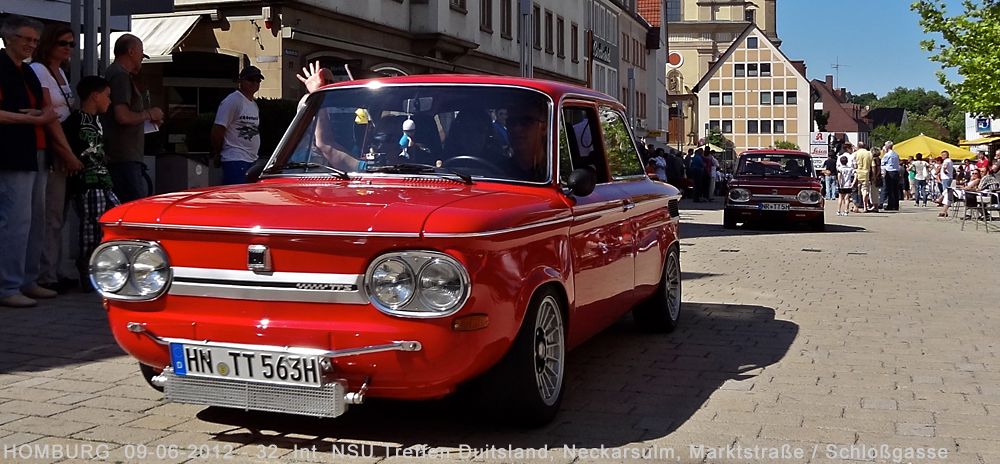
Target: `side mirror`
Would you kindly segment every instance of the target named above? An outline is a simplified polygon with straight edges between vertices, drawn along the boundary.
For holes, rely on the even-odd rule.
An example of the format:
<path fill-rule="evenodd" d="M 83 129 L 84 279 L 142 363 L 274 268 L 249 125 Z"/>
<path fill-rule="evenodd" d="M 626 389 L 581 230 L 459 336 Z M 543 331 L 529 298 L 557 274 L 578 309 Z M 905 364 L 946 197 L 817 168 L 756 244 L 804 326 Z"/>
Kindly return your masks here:
<path fill-rule="evenodd" d="M 261 176 L 266 165 L 266 162 L 258 161 L 250 167 L 247 171 L 245 176 L 248 183 L 254 183 L 258 182 Z"/>
<path fill-rule="evenodd" d="M 587 196 L 594 191 L 596 184 L 596 177 L 590 169 L 582 168 L 571 172 L 568 179 L 567 186 L 570 194 L 574 196 L 583 197 Z"/>

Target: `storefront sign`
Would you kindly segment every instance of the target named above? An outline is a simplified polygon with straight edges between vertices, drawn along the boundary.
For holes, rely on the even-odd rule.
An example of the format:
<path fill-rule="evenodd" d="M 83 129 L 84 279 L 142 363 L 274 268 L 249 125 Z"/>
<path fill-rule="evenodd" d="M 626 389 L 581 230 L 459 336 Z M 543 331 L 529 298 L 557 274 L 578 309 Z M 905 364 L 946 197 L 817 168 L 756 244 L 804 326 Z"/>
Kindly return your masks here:
<path fill-rule="evenodd" d="M 991 120 L 986 118 L 976 118 L 976 126 L 977 132 L 991 132 Z"/>
<path fill-rule="evenodd" d="M 115 0 L 111 2 L 111 16 L 118 16 L 142 14 L 167 13 L 174 13 L 174 0 Z"/>
<path fill-rule="evenodd" d="M 593 58 L 598 61 L 612 66 L 617 68 L 618 53 L 617 46 L 595 36 L 593 37 L 592 54 Z"/>
<path fill-rule="evenodd" d="M 827 145 L 810 145 L 810 155 L 814 157 L 822 157 L 825 159 L 829 153 L 829 149 Z"/>
<path fill-rule="evenodd" d="M 824 147 L 828 145 L 828 141 L 830 132 L 810 132 L 810 145 L 823 145 Z"/>

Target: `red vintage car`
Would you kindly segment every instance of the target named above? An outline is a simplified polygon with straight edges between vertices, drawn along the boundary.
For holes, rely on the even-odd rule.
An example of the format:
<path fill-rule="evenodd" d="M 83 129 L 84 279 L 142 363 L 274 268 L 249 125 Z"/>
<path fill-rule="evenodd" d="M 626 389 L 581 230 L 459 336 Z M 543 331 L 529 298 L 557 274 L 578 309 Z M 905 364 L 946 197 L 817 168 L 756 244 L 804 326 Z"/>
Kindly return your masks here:
<path fill-rule="evenodd" d="M 752 150 L 740 154 L 733 178 L 730 182 L 725 204 L 723 226 L 728 229 L 734 228 L 739 223 L 762 221 L 799 222 L 808 224 L 815 231 L 825 231 L 824 204 L 820 181 L 815 175 L 810 155 L 804 152 L 785 150 Z"/>
<path fill-rule="evenodd" d="M 328 86 L 310 94 L 256 183 L 170 193 L 122 205 L 102 217 L 104 241 L 90 259 L 91 280 L 106 300 L 111 328 L 119 344 L 138 361 L 147 380 L 176 402 L 336 418 L 366 397 L 418 400 L 439 398 L 470 382 L 512 421 L 535 426 L 553 419 L 563 398 L 566 353 L 631 310 L 640 328 L 666 332 L 677 326 L 681 308 L 677 189 L 647 177 L 622 106 L 612 98 L 589 89 L 541 80 L 498 77 L 433 75 L 349 82 Z"/>

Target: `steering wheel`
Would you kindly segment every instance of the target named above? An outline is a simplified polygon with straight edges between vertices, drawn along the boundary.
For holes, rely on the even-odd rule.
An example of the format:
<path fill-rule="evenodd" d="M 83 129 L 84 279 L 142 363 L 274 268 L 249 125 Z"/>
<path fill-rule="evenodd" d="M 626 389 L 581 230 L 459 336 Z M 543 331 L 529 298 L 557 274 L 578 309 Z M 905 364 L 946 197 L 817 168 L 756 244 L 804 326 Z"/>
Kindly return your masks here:
<path fill-rule="evenodd" d="M 502 174 L 507 172 L 494 164 L 479 157 L 468 155 L 463 155 L 461 156 L 457 156 L 443 161 L 442 167 L 451 168 L 455 167 L 455 165 L 459 166 L 469 166 L 469 163 L 463 163 L 461 162 L 470 161 L 480 165 L 477 167 L 485 168 L 489 171 L 486 171 L 493 174 Z"/>

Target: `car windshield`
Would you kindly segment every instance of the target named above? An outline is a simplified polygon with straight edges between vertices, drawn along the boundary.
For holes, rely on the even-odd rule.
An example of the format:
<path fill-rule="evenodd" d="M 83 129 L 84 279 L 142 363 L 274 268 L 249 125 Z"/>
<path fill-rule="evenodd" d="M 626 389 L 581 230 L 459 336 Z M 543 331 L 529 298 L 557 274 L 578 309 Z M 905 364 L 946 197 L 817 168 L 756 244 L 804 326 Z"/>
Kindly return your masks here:
<path fill-rule="evenodd" d="M 801 177 L 811 176 L 812 161 L 809 156 L 793 154 L 775 153 L 761 153 L 759 154 L 747 154 L 740 157 L 737 175 L 745 175 Z"/>
<path fill-rule="evenodd" d="M 322 91 L 310 96 L 283 146 L 269 162 L 266 173 L 318 173 L 371 172 L 449 176 L 468 183 L 474 178 L 483 178 L 546 183 L 550 176 L 549 131 L 551 100 L 540 92 L 518 88 L 475 85 L 383 85 L 369 85 Z"/>

